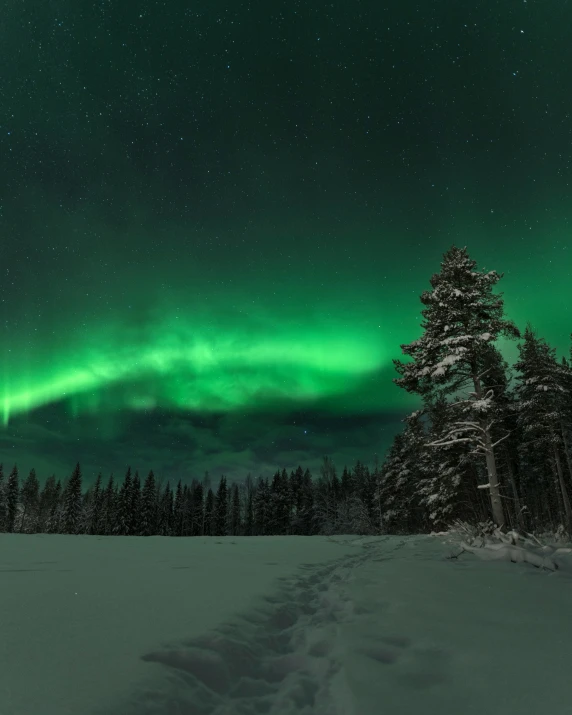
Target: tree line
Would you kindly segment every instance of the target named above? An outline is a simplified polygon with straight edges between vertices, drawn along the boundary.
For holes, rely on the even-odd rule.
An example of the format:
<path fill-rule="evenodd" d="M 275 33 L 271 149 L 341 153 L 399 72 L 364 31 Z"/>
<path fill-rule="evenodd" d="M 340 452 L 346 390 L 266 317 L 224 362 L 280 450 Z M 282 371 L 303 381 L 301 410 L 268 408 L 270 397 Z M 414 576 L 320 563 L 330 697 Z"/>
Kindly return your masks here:
<path fill-rule="evenodd" d="M 479 271 L 465 248 L 452 247 L 444 254 L 440 271 L 430 278 L 431 289 L 422 292 L 422 336 L 400 347 L 407 360 L 395 360 L 397 386 L 419 396 L 420 408 L 406 417 L 382 464 L 372 469 L 360 462 L 338 475 L 334 463 L 326 456 L 316 480 L 307 469 L 277 471 L 271 479 L 248 477 L 243 484 L 229 484 L 223 475 L 214 491 L 208 478 L 185 485 L 180 480 L 175 488 L 156 480 L 152 471 L 143 481 L 129 468 L 121 484 L 111 476 L 104 486 L 101 474 L 94 485 L 83 492 L 79 463 L 65 484 L 51 476 L 41 490 L 34 469 L 20 487 L 16 465 L 6 479 L 0 465 L 0 531 L 32 533 L 40 532 L 73 534 L 195 536 L 359 533 L 417 533 L 443 529 L 458 519 L 474 524 L 483 522 L 524 531 L 564 531 L 572 535 L 572 355 L 558 359 L 555 349 L 528 324 L 523 333 L 505 316 L 503 296 L 493 290 L 503 276 L 495 271 Z M 518 340 L 518 360 L 509 367 L 497 345 L 500 339 Z"/>
<path fill-rule="evenodd" d="M 174 489 L 169 482 L 162 484 L 151 470 L 143 482 L 129 467 L 121 483 L 112 476 L 104 485 L 101 473 L 92 487 L 83 491 L 81 469 L 78 463 L 65 485 L 54 476 L 49 477 L 41 489 L 34 468 L 20 486 L 18 470 L 15 465 L 6 479 L 0 464 L 0 532 L 149 536 L 301 535 L 344 533 L 378 533 L 380 507 L 375 503 L 375 488 L 380 475 L 378 467 L 372 470 L 358 461 L 353 469 L 344 468 L 340 478 L 330 458 L 325 456 L 318 479 L 314 480 L 308 469 L 278 470 L 271 479 L 261 478 L 255 480 L 249 475 L 243 483 L 228 484 L 224 475 L 213 490 L 208 476 L 185 485 L 180 479 Z"/>

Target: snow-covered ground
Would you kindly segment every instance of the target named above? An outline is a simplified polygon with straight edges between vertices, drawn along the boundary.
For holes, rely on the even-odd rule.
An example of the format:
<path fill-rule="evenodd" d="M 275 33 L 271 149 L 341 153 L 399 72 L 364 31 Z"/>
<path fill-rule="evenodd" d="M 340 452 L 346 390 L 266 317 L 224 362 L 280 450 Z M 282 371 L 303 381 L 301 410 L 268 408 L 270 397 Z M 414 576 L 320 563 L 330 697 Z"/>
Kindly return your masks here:
<path fill-rule="evenodd" d="M 447 561 L 452 548 L 443 537 L 272 537 L 180 539 L 4 535 L 0 535 L 0 715 L 334 715 L 571 715 L 570 664 L 572 660 L 572 571 L 566 563 L 554 574 L 525 564 L 481 561 L 471 554 Z"/>

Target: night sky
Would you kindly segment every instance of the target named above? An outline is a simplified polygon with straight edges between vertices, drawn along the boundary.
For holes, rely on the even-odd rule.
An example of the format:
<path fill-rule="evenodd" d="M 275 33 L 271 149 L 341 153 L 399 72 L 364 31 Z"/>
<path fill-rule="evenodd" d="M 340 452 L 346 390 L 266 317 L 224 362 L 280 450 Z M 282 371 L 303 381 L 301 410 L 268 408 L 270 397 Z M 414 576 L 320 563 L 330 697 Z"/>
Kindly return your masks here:
<path fill-rule="evenodd" d="M 340 466 L 381 457 L 414 401 L 392 383 L 399 345 L 419 337 L 420 295 L 450 244 L 466 245 L 480 267 L 502 271 L 507 313 L 522 328 L 528 320 L 563 354 L 572 326 L 569 296 L 572 274 L 572 93 L 570 89 L 572 4 L 566 0 L 382 1 L 211 0 L 207 2 L 79 0 L 24 3 L 6 2 L 0 22 L 0 317 L 2 328 L 0 375 L 0 462 L 65 477 L 78 459 L 89 482 L 97 471 L 122 475 L 127 465 L 169 477 L 269 475 L 277 468 L 317 467 L 326 453 Z"/>

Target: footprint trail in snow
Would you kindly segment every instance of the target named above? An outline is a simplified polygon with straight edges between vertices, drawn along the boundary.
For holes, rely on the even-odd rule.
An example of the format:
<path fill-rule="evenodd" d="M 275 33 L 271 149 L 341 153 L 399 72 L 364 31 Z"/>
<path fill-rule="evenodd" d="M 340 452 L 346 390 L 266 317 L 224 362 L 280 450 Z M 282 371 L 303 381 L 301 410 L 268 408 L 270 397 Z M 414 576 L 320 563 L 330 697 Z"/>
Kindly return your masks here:
<path fill-rule="evenodd" d="M 446 560 L 444 545 L 427 537 L 355 539 L 356 554 L 325 565 L 306 565 L 297 576 L 283 578 L 276 592 L 236 619 L 203 636 L 185 640 L 145 654 L 143 660 L 161 665 L 163 676 L 137 693 L 117 715 L 398 715 L 483 715 L 532 715 L 541 711 L 554 715 L 566 713 L 563 690 L 558 684 L 565 674 L 562 655 L 547 653 L 553 638 L 552 621 L 546 620 L 544 688 L 538 688 L 538 664 L 534 653 L 527 661 L 524 654 L 531 633 L 521 628 L 521 612 L 501 605 L 519 595 L 525 612 L 530 604 L 546 597 L 556 610 L 565 607 L 571 583 L 551 583 L 534 569 L 509 564 L 487 565 Z M 489 608 L 491 593 L 504 593 L 498 610 Z M 533 629 L 537 645 L 542 647 L 538 629 Z M 519 682 L 519 687 L 506 688 L 506 682 Z"/>

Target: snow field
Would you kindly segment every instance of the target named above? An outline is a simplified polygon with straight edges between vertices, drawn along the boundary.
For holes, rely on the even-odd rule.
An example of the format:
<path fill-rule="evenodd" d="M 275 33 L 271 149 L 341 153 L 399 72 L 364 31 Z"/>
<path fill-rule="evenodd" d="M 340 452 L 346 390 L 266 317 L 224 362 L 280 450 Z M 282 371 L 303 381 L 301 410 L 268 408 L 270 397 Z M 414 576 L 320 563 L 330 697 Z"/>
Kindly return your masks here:
<path fill-rule="evenodd" d="M 95 712 L 110 713 L 121 698 L 139 683 L 149 683 L 163 675 L 156 663 L 144 661 L 141 656 L 172 640 L 203 635 L 252 605 L 256 597 L 273 591 L 277 578 L 294 575 L 301 563 L 321 563 L 353 551 L 323 537 L 240 537 L 212 538 L 118 537 L 0 534 L 0 715 L 90 715 Z"/>
<path fill-rule="evenodd" d="M 469 553 L 451 561 L 445 557 L 457 550 L 443 537 L 264 537 L 196 539 L 17 536 L 0 540 L 0 580 L 0 619 L 0 669 L 0 714 L 11 715 L 371 715 L 572 715 L 569 668 L 572 657 L 572 563 L 561 560 L 561 570 L 552 573 L 524 564 L 480 560 Z"/>

